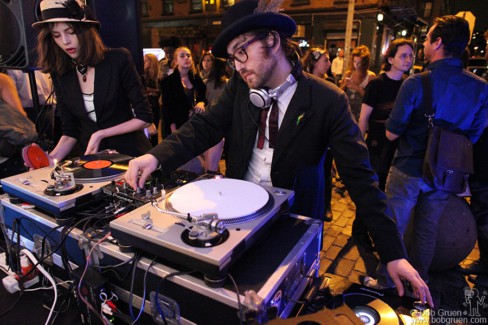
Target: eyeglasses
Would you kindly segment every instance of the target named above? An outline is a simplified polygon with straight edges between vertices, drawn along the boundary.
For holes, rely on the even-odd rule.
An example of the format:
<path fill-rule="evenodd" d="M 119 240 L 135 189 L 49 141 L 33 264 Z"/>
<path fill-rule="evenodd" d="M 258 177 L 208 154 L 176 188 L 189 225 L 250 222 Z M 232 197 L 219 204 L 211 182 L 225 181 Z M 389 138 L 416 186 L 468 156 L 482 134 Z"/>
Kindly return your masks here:
<path fill-rule="evenodd" d="M 402 60 L 406 60 L 408 58 L 412 60 L 415 58 L 414 54 L 410 53 L 411 54 L 404 53 L 400 55 L 400 59 Z"/>
<path fill-rule="evenodd" d="M 246 51 L 246 48 L 256 41 L 264 39 L 269 33 L 262 33 L 257 35 L 245 43 L 237 49 L 235 51 L 227 60 L 227 64 L 233 69 L 235 70 L 235 61 L 237 61 L 241 63 L 245 63 L 248 59 L 248 55 Z"/>

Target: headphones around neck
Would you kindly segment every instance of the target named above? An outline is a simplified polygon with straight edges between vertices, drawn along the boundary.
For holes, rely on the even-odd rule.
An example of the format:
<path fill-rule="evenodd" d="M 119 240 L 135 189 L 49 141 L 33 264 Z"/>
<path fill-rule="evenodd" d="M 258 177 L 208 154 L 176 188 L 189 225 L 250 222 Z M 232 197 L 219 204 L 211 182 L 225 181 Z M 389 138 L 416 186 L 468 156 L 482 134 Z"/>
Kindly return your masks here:
<path fill-rule="evenodd" d="M 273 100 L 280 96 L 283 92 L 296 82 L 299 75 L 301 65 L 297 62 L 294 62 L 293 68 L 289 76 L 287 77 L 285 82 L 277 88 L 269 90 L 264 88 L 258 89 L 249 89 L 249 97 L 252 104 L 259 108 L 263 109 L 271 106 Z"/>

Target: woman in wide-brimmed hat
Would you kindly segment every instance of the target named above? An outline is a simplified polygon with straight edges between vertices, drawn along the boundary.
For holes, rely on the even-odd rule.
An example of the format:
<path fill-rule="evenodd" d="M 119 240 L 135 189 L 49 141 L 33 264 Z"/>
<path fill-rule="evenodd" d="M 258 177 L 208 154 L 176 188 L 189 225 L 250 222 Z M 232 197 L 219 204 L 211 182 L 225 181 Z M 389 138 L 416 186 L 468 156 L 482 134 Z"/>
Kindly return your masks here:
<path fill-rule="evenodd" d="M 129 51 L 123 48 L 111 49 L 105 46 L 98 32 L 99 24 L 87 7 L 74 0 L 43 0 L 40 4 L 42 20 L 32 24 L 39 30 L 37 47 L 38 55 L 38 66 L 51 74 L 57 99 L 57 110 L 61 116 L 63 136 L 49 156 L 54 159 L 60 160 L 67 156 L 78 143 L 80 152 L 72 152 L 79 154 L 92 154 L 105 149 L 114 149 L 121 153 L 134 156 L 144 153 L 152 147 L 143 130 L 152 123 L 152 112 L 142 84 Z"/>

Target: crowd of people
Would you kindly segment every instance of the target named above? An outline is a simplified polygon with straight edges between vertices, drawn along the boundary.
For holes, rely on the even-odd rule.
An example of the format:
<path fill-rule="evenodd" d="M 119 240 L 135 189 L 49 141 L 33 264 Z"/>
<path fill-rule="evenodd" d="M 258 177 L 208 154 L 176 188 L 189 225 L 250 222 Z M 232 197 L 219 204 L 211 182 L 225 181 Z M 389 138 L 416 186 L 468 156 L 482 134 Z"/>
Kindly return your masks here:
<path fill-rule="evenodd" d="M 297 25 L 292 18 L 277 11 L 260 11 L 256 1 L 241 1 L 230 7 L 222 17 L 222 31 L 213 44 L 212 52 L 194 53 L 175 38 L 163 44 L 167 56 L 160 63 L 152 53 L 144 56 L 144 75 L 139 77 L 129 50 L 107 48 L 99 36 L 97 19 L 74 0 L 43 0 L 40 5 L 43 19 L 34 24 L 38 32 L 38 67 L 49 76 L 54 97 L 44 102 L 56 108 L 54 115 L 59 116 L 61 133 L 54 148 L 48 154 L 50 159 L 59 161 L 70 155 L 92 154 L 105 149 L 113 149 L 136 158 L 130 161 L 125 180 L 133 188 L 142 187 L 149 175 L 157 169 L 169 173 L 194 159 L 199 161 L 203 173 L 219 173 L 219 162 L 225 147 L 226 176 L 294 190 L 295 194 L 291 212 L 326 221 L 331 221 L 331 174 L 341 178 L 356 206 L 353 234 L 358 244 L 374 246 L 383 264 L 387 282 L 370 281 L 366 284 L 379 288 L 394 285 L 401 296 L 405 292 L 403 280 L 409 282 L 417 299 L 432 306 L 433 302 L 428 285 L 430 264 L 433 258 L 438 220 L 451 194 L 429 187 L 420 176 L 427 139 L 427 122 L 422 109 L 422 88 L 418 75 L 408 76 L 414 61 L 414 43 L 406 39 L 393 40 L 386 51 L 378 76 L 370 70 L 371 54 L 366 45 L 359 45 L 352 50 L 349 63 L 344 62 L 344 50 L 339 50 L 333 61 L 327 49 L 312 46 L 303 53 L 292 40 Z M 466 135 L 475 145 L 475 173 L 471 181 L 472 207 L 479 226 L 480 259 L 472 268 L 472 272 L 488 273 L 488 206 L 487 162 L 488 84 L 464 69 L 460 58 L 470 38 L 467 20 L 452 15 L 436 18 L 423 44 L 436 110 L 435 118 L 445 127 Z M 1 103 L 15 107 L 25 116 L 29 115 L 29 104 L 22 104 L 8 81 L 0 84 Z M 418 225 L 409 256 L 406 251 L 402 236 L 411 217 Z M 0 167 L 10 158 L 0 152 Z M 68 15 L 63 11 L 68 5 L 76 10 Z M 261 97 L 263 104 L 259 105 L 249 97 Z M 36 122 L 39 116 L 29 116 Z M 17 86 L 18 93 L 26 92 Z"/>

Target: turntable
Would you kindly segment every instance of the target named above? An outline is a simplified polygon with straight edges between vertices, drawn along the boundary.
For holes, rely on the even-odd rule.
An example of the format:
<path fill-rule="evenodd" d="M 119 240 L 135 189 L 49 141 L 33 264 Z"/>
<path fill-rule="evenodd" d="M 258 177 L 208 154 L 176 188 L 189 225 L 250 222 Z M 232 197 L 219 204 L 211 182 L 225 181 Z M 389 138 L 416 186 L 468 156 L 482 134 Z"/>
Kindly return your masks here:
<path fill-rule="evenodd" d="M 206 282 L 209 286 L 220 287 L 225 281 L 228 268 L 268 230 L 276 219 L 283 215 L 293 197 L 293 191 L 270 187 L 262 187 L 253 183 L 235 179 L 216 178 L 195 181 L 178 188 L 164 199 L 140 207 L 110 223 L 112 235 L 125 245 L 133 246 L 177 264 L 204 273 Z"/>
<path fill-rule="evenodd" d="M 98 198 L 101 186 L 105 185 L 109 181 L 122 177 L 127 167 L 127 163 L 132 157 L 109 152 L 100 153 L 62 162 L 53 167 L 46 167 L 9 177 L 1 180 L 3 190 L 10 195 L 21 199 L 54 216 L 60 224 L 72 219 L 74 211 L 78 210 L 87 204 Z"/>

